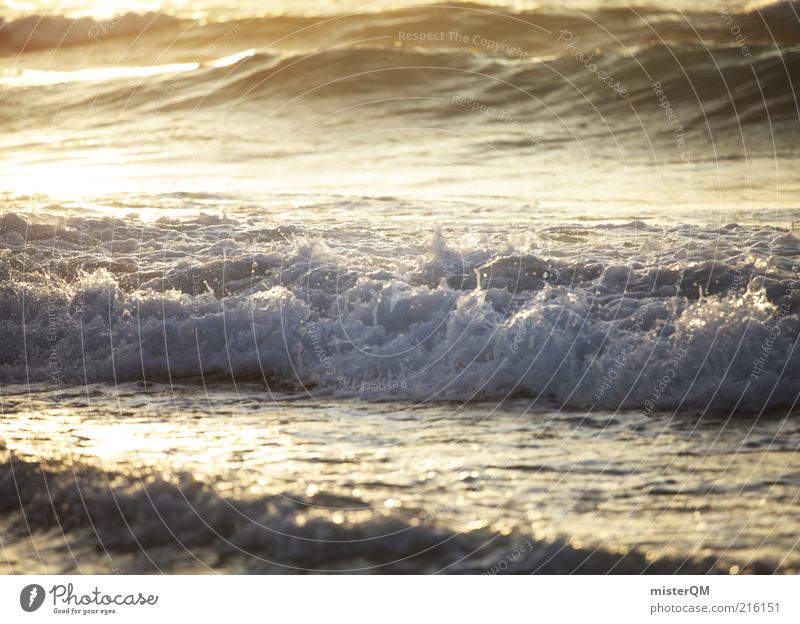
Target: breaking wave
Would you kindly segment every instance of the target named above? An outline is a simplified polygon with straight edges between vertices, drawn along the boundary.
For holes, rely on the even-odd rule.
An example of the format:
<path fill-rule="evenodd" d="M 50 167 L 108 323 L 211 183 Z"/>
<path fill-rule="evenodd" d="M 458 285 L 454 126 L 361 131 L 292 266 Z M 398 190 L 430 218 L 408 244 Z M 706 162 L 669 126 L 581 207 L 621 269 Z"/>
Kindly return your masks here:
<path fill-rule="evenodd" d="M 211 217 L 146 224 L 134 219 L 73 218 L 54 225 L 6 214 L 0 221 L 0 375 L 6 382 L 47 381 L 58 384 L 225 376 L 266 382 L 269 388 L 291 388 L 319 394 L 362 396 L 367 399 L 460 400 L 547 396 L 566 405 L 662 411 L 689 408 L 748 411 L 794 406 L 797 396 L 800 295 L 797 291 L 798 239 L 787 231 L 730 226 L 721 229 L 674 226 L 664 230 L 638 223 L 580 228 L 547 227 L 524 236 L 510 231 L 479 240 L 464 232 L 432 233 L 425 244 L 416 236 L 366 229 L 266 226 Z"/>

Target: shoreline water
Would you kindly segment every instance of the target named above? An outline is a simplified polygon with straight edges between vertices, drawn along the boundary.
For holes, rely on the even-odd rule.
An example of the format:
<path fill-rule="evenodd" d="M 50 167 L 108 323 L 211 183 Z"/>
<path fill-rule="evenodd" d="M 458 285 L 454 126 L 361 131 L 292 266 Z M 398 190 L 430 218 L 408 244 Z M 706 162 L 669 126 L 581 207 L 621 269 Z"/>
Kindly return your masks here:
<path fill-rule="evenodd" d="M 792 419 L 758 418 L 748 423 L 659 415 L 646 419 L 634 413 L 572 413 L 543 407 L 532 411 L 527 400 L 498 405 L 411 405 L 282 396 L 271 402 L 261 387 L 210 386 L 202 398 L 191 386 L 98 385 L 64 390 L 65 400 L 54 404 L 52 389 L 39 394 L 4 394 L 0 435 L 6 442 L 2 467 L 4 546 L 15 572 L 170 572 L 310 572 L 329 571 L 424 573 L 730 573 L 798 573 L 791 526 L 798 502 L 790 493 L 798 485 L 790 467 L 800 433 Z M 39 562 L 30 542 L 43 544 L 45 564 Z M 525 551 L 511 560 L 507 557 L 525 544 Z"/>

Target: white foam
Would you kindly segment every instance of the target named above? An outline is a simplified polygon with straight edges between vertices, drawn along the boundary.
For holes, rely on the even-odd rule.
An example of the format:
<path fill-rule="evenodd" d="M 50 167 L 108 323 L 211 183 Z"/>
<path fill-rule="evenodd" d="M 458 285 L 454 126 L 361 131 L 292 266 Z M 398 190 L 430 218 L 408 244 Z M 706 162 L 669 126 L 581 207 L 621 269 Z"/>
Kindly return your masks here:
<path fill-rule="evenodd" d="M 643 227 L 586 230 L 583 244 L 548 243 L 548 231 L 515 246 L 508 235 L 478 238 L 466 233 L 448 241 L 439 231 L 426 244 L 416 236 L 386 238 L 375 232 L 339 231 L 318 237 L 300 229 L 287 239 L 284 230 L 256 230 L 235 221 L 143 224 L 137 222 L 77 221 L 53 238 L 30 241 L 26 252 L 18 239 L 22 230 L 46 238 L 45 227 L 7 216 L 0 232 L 9 246 L 2 269 L 10 277 L 0 296 L 3 377 L 10 381 L 59 379 L 63 383 L 220 375 L 254 378 L 328 395 L 357 395 L 369 399 L 500 399 L 509 395 L 548 396 L 570 405 L 662 411 L 686 407 L 750 410 L 793 404 L 800 364 L 797 349 L 796 239 L 780 231 L 734 228 L 725 233 L 675 227 L 658 246 L 602 246 L 599 241 L 641 239 Z M 33 243 L 37 263 L 20 271 L 17 264 Z M 95 239 L 95 248 L 86 248 L 81 228 Z M 64 248 L 76 253 L 65 261 Z"/>

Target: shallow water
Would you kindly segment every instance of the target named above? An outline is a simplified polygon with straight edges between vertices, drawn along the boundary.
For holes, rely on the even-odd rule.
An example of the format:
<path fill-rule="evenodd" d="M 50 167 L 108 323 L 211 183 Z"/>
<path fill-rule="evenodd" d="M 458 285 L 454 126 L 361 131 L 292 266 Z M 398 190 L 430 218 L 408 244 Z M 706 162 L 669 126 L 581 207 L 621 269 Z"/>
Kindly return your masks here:
<path fill-rule="evenodd" d="M 353 569 L 481 572 L 498 564 L 519 571 L 585 571 L 698 570 L 797 571 L 798 472 L 793 464 L 800 432 L 794 419 L 706 421 L 696 414 L 650 417 L 627 413 L 569 411 L 518 400 L 501 405 L 375 403 L 364 401 L 319 401 L 292 394 L 266 395 L 262 387 L 244 386 L 236 393 L 213 384 L 198 393 L 196 386 L 94 385 L 64 392 L 56 406 L 48 390 L 3 397 L 4 413 L 0 431 L 14 462 L 4 464 L 3 486 L 8 494 L 14 480 L 28 485 L 40 471 L 24 461 L 42 462 L 51 485 L 49 495 L 22 495 L 34 539 L 45 543 L 43 564 L 25 540 L 26 550 L 7 540 L 14 572 L 107 571 L 115 567 L 129 571 L 225 569 L 229 571 L 338 568 Z M 118 513 L 108 499 L 109 486 L 126 513 L 130 538 L 105 535 Z M 110 555 L 67 556 L 66 543 L 79 549 L 94 542 L 90 517 Z M 424 545 L 455 537 L 468 541 L 477 553 L 467 556 L 462 546 L 440 546 L 435 557 L 425 558 Z M 75 501 L 61 510 L 63 491 L 80 484 L 89 513 Z M 216 526 L 219 534 L 197 537 L 198 517 Z M 184 539 L 199 561 L 183 561 L 176 543 Z M 153 496 L 138 509 L 127 501 L 143 488 Z M 641 567 L 619 561 L 621 553 L 642 554 Z M 236 520 L 222 518 L 225 507 L 244 510 Z M 191 497 L 196 515 L 179 508 L 183 496 Z M 194 498 L 195 479 L 208 491 L 201 499 Z M 275 548 L 276 531 L 294 547 Z M 228 542 L 242 548 L 236 553 L 217 552 Z M 262 518 L 274 498 L 284 505 Z M 58 518 L 67 538 L 54 539 Z M 59 562 L 48 561 L 54 547 L 63 556 Z M 527 543 L 515 562 L 506 556 Z M 10 536 L 25 530 L 19 520 Z M 590 561 L 595 550 L 605 558 Z M 394 547 L 377 547 L 384 540 Z"/>

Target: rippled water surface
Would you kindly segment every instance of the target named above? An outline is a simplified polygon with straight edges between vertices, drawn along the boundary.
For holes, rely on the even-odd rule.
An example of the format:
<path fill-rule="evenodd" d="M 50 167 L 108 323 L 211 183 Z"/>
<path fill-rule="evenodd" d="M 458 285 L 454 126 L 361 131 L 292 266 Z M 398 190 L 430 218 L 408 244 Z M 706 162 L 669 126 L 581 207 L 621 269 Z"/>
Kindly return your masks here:
<path fill-rule="evenodd" d="M 84 488 L 89 514 L 102 527 L 116 512 L 100 494 L 111 484 L 123 509 L 133 492 L 152 490 L 151 507 L 161 513 L 164 524 L 183 536 L 197 532 L 198 518 L 180 506 L 182 489 L 194 494 L 188 479 L 198 480 L 208 492 L 201 500 L 193 499 L 195 512 L 218 528 L 219 535 L 197 543 L 200 561 L 183 561 L 179 553 L 165 554 L 160 523 L 140 511 L 129 516 L 131 534 L 141 538 L 141 545 L 109 543 L 110 557 L 70 560 L 62 543 L 56 551 L 64 557 L 56 563 L 48 544 L 42 557 L 47 570 L 107 571 L 108 566 L 137 570 L 228 566 L 234 571 L 301 565 L 302 554 L 289 549 L 273 559 L 268 537 L 261 545 L 245 541 L 248 531 L 280 532 L 299 548 L 313 521 L 317 540 L 329 532 L 335 542 L 367 533 L 370 539 L 352 548 L 350 563 L 361 558 L 369 566 L 398 566 L 398 556 L 417 555 L 425 569 L 477 571 L 502 549 L 536 543 L 514 566 L 536 570 L 537 566 L 571 572 L 594 551 L 641 553 L 649 566 L 670 558 L 690 569 L 796 570 L 797 471 L 791 463 L 799 441 L 797 424 L 783 418 L 727 423 L 699 421 L 696 414 L 650 419 L 638 415 L 602 412 L 589 415 L 516 401 L 503 405 L 419 405 L 338 401 L 332 404 L 288 394 L 266 395 L 261 388 L 241 387 L 238 394 L 212 386 L 200 394 L 192 387 L 123 385 L 116 392 L 102 385 L 66 392 L 56 408 L 48 391 L 4 397 L 5 416 L 0 431 L 16 461 L 4 466 L 3 488 L 12 488 L 9 469 L 26 485 L 39 473 L 23 461 L 43 461 L 55 506 L 73 479 Z M 12 548 L 15 571 L 39 572 L 43 567 L 31 549 Z M 406 537 L 389 552 L 374 548 L 401 520 Z M 234 558 L 206 549 L 239 540 L 249 545 L 248 555 Z M 433 563 L 411 549 L 426 539 L 443 543 Z M 455 533 L 470 539 L 476 552 L 461 562 L 462 549 L 446 545 Z M 27 501 L 32 523 L 53 514 L 45 500 Z M 68 528 L 83 511 L 74 502 L 72 510 L 59 509 L 56 515 Z M 308 543 L 323 561 L 342 544 Z M 77 535 L 68 532 L 68 542 L 84 547 L 91 533 L 86 525 Z M 230 510 L 243 506 L 242 517 L 222 520 L 223 499 Z M 275 498 L 284 506 L 265 519 L 259 514 Z M 621 563 L 615 559 L 587 567 L 596 572 Z"/>

